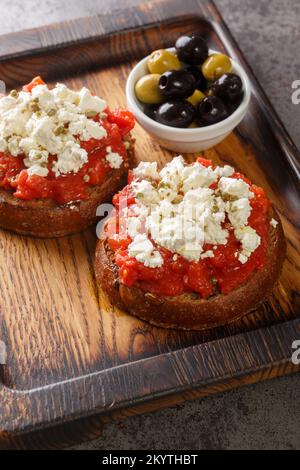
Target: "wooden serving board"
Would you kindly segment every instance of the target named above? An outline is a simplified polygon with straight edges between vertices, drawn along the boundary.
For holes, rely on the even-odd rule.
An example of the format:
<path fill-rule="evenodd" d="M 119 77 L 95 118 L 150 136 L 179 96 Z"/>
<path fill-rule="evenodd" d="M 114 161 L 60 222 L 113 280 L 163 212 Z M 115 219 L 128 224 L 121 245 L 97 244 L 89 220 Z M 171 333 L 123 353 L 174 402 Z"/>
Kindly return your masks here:
<path fill-rule="evenodd" d="M 85 86 L 106 99 L 111 107 L 125 104 L 124 90 L 127 77 L 134 63 L 155 48 L 171 46 L 180 34 L 195 32 L 205 37 L 212 48 L 226 52 L 244 66 L 252 83 L 253 94 L 248 114 L 237 130 L 215 148 L 204 153 L 215 162 L 233 165 L 257 184 L 263 186 L 281 216 L 288 244 L 287 255 L 280 281 L 271 299 L 255 311 L 234 324 L 209 331 L 188 333 L 155 328 L 114 308 L 96 287 L 93 269 L 94 252 L 96 240 L 95 227 L 78 235 L 57 239 L 43 240 L 18 236 L 4 231 L 0 231 L 0 281 L 1 285 L 0 338 L 7 346 L 7 364 L 0 367 L 0 428 L 3 436 L 29 431 L 93 415 L 126 415 L 128 410 L 143 412 L 181 400 L 299 370 L 291 361 L 293 340 L 300 339 L 300 310 L 299 287 L 300 272 L 299 231 L 299 155 L 259 85 L 213 3 L 194 0 L 153 0 L 131 8 L 119 10 L 117 15 L 97 16 L 2 36 L 0 40 L 0 78 L 10 87 L 17 87 L 39 73 L 50 82 L 63 81 L 75 89 Z M 171 159 L 171 153 L 162 149 L 137 125 L 134 131 L 137 160 L 155 160 L 162 164 Z"/>

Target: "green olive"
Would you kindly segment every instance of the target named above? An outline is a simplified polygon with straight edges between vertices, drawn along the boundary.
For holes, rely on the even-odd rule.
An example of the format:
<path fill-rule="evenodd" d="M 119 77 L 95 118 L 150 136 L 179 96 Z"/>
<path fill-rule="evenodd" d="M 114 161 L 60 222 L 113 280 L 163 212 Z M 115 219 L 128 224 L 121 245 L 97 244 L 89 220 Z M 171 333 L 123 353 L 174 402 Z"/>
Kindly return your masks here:
<path fill-rule="evenodd" d="M 143 103 L 150 104 L 157 104 L 163 102 L 164 98 L 160 91 L 159 92 L 158 83 L 160 78 L 160 74 L 147 74 L 138 80 L 135 86 L 135 92 L 137 99 Z"/>
<path fill-rule="evenodd" d="M 150 73 L 155 73 L 162 74 L 167 71 L 172 70 L 177 70 L 181 69 L 181 65 L 176 55 L 169 51 L 164 49 L 153 51 L 147 62 Z"/>
<path fill-rule="evenodd" d="M 197 128 L 200 126 L 194 121 L 187 127 L 190 128 Z"/>
<path fill-rule="evenodd" d="M 209 81 L 214 81 L 221 77 L 223 74 L 231 72 L 232 68 L 231 60 L 227 55 L 221 54 L 212 54 L 206 59 L 202 65 L 202 72 L 205 78 Z"/>
<path fill-rule="evenodd" d="M 202 101 L 205 97 L 206 95 L 202 92 L 201 91 L 196 89 L 192 95 L 188 98 L 187 97 L 187 101 L 191 103 L 192 105 L 196 107 L 200 101 Z"/>

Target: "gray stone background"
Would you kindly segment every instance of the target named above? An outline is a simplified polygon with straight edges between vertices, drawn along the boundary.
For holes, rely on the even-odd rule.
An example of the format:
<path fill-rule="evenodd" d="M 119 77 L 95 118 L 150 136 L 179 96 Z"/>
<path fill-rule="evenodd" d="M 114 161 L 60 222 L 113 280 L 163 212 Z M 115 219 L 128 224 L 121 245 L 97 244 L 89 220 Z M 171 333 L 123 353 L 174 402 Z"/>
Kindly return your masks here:
<path fill-rule="evenodd" d="M 187 403 L 182 406 L 147 415 L 136 417 L 106 426 L 101 439 L 75 447 L 79 449 L 159 449 L 195 450 L 206 449 L 300 449 L 300 374 L 277 379 Z M 294 105 L 291 100 L 292 82 L 300 77 L 300 0 L 215 0 L 251 66 L 298 148 L 300 148 L 300 105 Z M 105 10 L 101 9 L 95 0 L 0 0 L 0 34 L 19 30 L 44 24 L 116 9 L 127 0 L 107 0 Z"/>

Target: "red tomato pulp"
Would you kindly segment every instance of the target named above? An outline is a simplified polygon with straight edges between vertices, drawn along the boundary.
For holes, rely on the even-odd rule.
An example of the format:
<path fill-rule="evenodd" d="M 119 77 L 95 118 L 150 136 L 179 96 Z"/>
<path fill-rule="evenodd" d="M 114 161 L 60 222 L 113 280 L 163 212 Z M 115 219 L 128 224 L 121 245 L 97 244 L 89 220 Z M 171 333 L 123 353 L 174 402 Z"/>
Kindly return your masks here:
<path fill-rule="evenodd" d="M 264 266 L 268 240 L 269 221 L 267 216 L 270 204 L 262 188 L 252 185 L 250 181 L 239 173 L 234 173 L 233 178 L 241 178 L 249 184 L 254 196 L 250 201 L 252 209 L 248 223 L 258 234 L 261 238 L 261 242 L 257 249 L 253 252 L 245 264 L 241 264 L 235 254 L 241 247 L 240 242 L 235 238 L 232 227 L 228 221 L 223 226 L 229 230 L 227 245 L 218 245 L 214 250 L 212 245 L 207 244 L 203 246 L 204 251 L 213 249 L 214 257 L 202 259 L 196 262 L 188 261 L 179 255 L 175 261 L 172 253 L 164 248 L 156 246 L 165 261 L 161 268 L 148 268 L 134 258 L 129 257 L 127 248 L 131 241 L 130 237 L 123 237 L 117 227 L 117 234 L 113 228 L 118 218 L 112 220 L 106 228 L 110 247 L 115 252 L 115 261 L 119 269 L 119 278 L 120 282 L 130 287 L 136 285 L 145 291 L 161 295 L 174 296 L 189 292 L 196 292 L 204 299 L 214 294 L 216 286 L 222 294 L 227 294 L 246 281 L 254 271 Z M 113 202 L 117 211 L 120 199 L 125 196 L 130 210 L 130 205 L 135 203 L 135 199 L 129 185 L 114 197 Z M 206 166 L 213 166 L 211 161 L 200 158 L 197 160 Z M 133 176 L 129 173 L 129 184 Z"/>
<path fill-rule="evenodd" d="M 49 157 L 48 165 L 49 173 L 47 177 L 42 177 L 38 175 L 33 175 L 29 176 L 23 161 L 26 156 L 22 154 L 15 157 L 6 153 L 0 153 L 0 187 L 9 190 L 14 190 L 14 196 L 20 199 L 27 200 L 49 198 L 54 200 L 59 204 L 64 204 L 73 201 L 86 199 L 88 196 L 88 188 L 102 183 L 106 175 L 110 173 L 112 169 L 105 158 L 106 154 L 106 147 L 110 146 L 113 152 L 120 154 L 124 159 L 126 155 L 126 151 L 123 138 L 134 127 L 134 117 L 129 111 L 120 108 L 113 111 L 105 110 L 107 117 L 101 120 L 99 114 L 93 119 L 100 123 L 106 130 L 107 136 L 101 140 L 91 139 L 88 141 L 81 141 L 80 144 L 88 153 L 88 162 L 76 173 L 70 173 L 56 177 L 52 169 L 52 163 L 56 160 L 57 156 L 53 155 Z M 36 77 L 31 83 L 23 87 L 23 91 L 30 93 L 35 86 L 45 84 L 40 77 Z"/>

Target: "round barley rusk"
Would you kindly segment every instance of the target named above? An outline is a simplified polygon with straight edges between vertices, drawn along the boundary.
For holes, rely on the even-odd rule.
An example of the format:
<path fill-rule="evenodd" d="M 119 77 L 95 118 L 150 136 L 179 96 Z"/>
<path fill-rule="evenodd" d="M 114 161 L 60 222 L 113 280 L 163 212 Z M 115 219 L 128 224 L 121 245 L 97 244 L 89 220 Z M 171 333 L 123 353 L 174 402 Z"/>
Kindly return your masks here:
<path fill-rule="evenodd" d="M 177 296 L 162 296 L 145 292 L 137 287 L 128 287 L 118 282 L 118 269 L 113 260 L 113 253 L 109 248 L 105 237 L 99 240 L 96 248 L 95 269 L 97 282 L 109 298 L 112 304 L 148 322 L 160 327 L 188 330 L 202 330 L 224 325 L 239 319 L 252 310 L 269 296 L 280 274 L 286 250 L 286 244 L 281 223 L 276 211 L 272 208 L 269 212 L 269 220 L 273 217 L 279 222 L 276 228 L 270 225 L 268 246 L 265 266 L 261 269 L 254 271 L 249 279 L 228 294 L 218 294 L 207 299 L 203 299 L 188 293 Z"/>
<path fill-rule="evenodd" d="M 50 199 L 36 199 L 27 201 L 16 198 L 11 191 L 0 189 L 0 227 L 20 234 L 43 238 L 59 237 L 79 232 L 97 221 L 96 212 L 97 208 L 101 203 L 108 202 L 111 198 L 126 182 L 126 176 L 134 155 L 133 138 L 127 137 L 131 147 L 127 151 L 127 157 L 119 169 L 114 169 L 108 176 L 104 183 L 97 186 L 91 186 L 89 189 L 89 197 L 85 200 L 76 201 L 61 205 Z"/>

